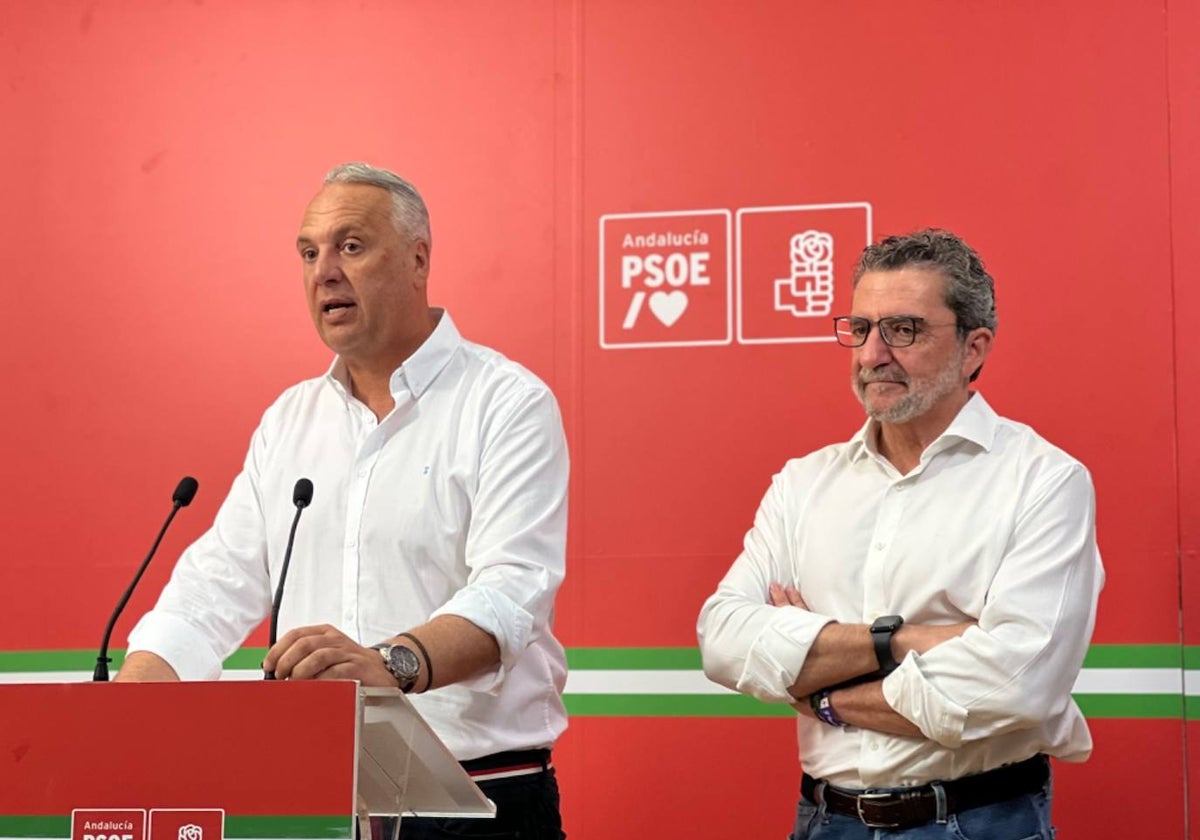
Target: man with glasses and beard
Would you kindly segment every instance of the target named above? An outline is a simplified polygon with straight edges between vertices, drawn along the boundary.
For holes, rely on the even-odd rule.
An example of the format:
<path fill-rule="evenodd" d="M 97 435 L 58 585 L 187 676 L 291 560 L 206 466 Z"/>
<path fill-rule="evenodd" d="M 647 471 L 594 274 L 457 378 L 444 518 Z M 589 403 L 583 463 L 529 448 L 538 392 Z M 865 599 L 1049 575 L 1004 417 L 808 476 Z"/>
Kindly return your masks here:
<path fill-rule="evenodd" d="M 1000 417 L 972 387 L 990 351 L 996 327 L 993 282 L 975 251 L 950 232 L 932 229 L 886 239 L 865 249 L 855 270 L 851 313 L 833 320 L 836 339 L 851 351 L 851 383 L 869 418 L 851 439 L 789 462 L 771 482 L 740 555 L 701 611 L 698 630 L 705 671 L 712 680 L 765 701 L 791 703 L 798 712 L 798 737 L 804 771 L 793 840 L 868 840 L 885 828 L 889 837 L 990 839 L 1051 838 L 1049 757 L 1083 762 L 1093 747 L 1086 722 L 1070 695 L 1090 639 L 1104 575 L 1095 539 L 1093 487 L 1086 468 L 1025 425 Z"/>

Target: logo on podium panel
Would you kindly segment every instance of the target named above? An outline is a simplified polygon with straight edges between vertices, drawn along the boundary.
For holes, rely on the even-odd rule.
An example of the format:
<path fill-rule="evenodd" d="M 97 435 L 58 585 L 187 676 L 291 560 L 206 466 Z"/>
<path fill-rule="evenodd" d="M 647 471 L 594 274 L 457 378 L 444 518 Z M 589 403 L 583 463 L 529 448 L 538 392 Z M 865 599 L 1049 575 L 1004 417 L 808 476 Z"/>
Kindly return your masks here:
<path fill-rule="evenodd" d="M 652 213 L 610 214 L 600 218 L 600 344 L 605 349 L 720 345 L 732 342 L 731 214 L 727 209 Z"/>
<path fill-rule="evenodd" d="M 737 210 L 737 260 L 738 342 L 745 344 L 790 343 L 834 341 L 831 318 L 849 311 L 853 268 L 862 250 L 872 239 L 870 203 L 855 203 L 747 208 Z"/>
<path fill-rule="evenodd" d="M 142 809 L 74 809 L 72 813 L 72 825 L 71 836 L 72 840 L 146 840 L 146 811 Z"/>
<path fill-rule="evenodd" d="M 224 818 L 224 811 L 220 809 L 152 809 L 150 812 L 148 840 L 223 840 Z"/>

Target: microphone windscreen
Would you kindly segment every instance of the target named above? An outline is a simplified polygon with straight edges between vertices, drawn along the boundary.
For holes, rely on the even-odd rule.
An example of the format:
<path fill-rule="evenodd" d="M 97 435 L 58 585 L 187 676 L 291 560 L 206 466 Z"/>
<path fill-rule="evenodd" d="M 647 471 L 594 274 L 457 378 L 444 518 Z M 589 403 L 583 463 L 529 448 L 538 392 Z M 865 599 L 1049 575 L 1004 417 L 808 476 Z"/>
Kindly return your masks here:
<path fill-rule="evenodd" d="M 198 484 L 197 480 L 190 476 L 185 476 L 178 484 L 173 495 L 173 502 L 181 507 L 186 507 L 191 503 L 198 489 Z"/>
<path fill-rule="evenodd" d="M 293 502 L 296 507 L 301 508 L 307 507 L 311 502 L 313 494 L 313 484 L 308 478 L 300 478 L 295 485 L 293 495 Z"/>

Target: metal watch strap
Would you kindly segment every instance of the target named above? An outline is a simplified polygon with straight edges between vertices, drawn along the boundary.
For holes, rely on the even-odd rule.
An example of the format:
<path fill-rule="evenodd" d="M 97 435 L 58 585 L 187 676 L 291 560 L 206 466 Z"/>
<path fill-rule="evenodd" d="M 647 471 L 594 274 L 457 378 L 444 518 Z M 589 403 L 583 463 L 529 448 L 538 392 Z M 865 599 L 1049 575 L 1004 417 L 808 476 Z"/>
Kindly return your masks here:
<path fill-rule="evenodd" d="M 391 648 L 396 647 L 404 647 L 385 642 L 371 645 L 371 648 L 379 651 L 385 668 L 397 683 L 402 693 L 407 694 L 411 692 L 419 680 L 420 674 L 420 661 L 415 652 L 407 648 L 412 653 L 413 659 L 417 661 L 418 670 L 415 675 L 406 682 L 404 675 L 397 674 L 393 667 L 391 659 Z"/>

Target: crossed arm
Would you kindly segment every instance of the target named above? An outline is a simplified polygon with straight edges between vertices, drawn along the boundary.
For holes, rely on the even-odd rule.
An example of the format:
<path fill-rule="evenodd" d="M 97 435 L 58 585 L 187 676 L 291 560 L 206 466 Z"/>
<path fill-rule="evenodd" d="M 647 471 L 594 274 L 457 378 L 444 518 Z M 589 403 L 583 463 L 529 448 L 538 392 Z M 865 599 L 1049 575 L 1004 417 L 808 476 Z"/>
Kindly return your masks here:
<path fill-rule="evenodd" d="M 791 705 L 803 716 L 816 719 L 808 699 L 813 693 L 876 672 L 878 666 L 868 625 L 828 623 L 820 630 L 796 679 L 788 691 L 797 701 Z M 885 699 L 880 678 L 832 690 L 830 702 L 839 718 L 851 725 L 893 735 L 923 737 L 918 727 L 892 709 Z M 892 636 L 892 650 L 895 660 L 900 661 L 911 651 L 923 653 L 943 642 L 959 636 L 977 623 L 972 621 L 946 625 L 905 624 Z M 773 582 L 769 588 L 769 599 L 772 606 L 808 608 L 798 590 Z"/>
<path fill-rule="evenodd" d="M 911 620 L 892 637 L 893 655 L 902 666 L 885 679 L 831 690 L 830 701 L 836 714 L 849 724 L 885 733 L 926 738 L 950 749 L 997 735 L 1041 726 L 1066 706 L 1092 630 L 1103 573 L 1095 543 L 1094 499 L 1089 476 L 1080 465 L 1052 459 L 1025 467 L 1026 484 L 1005 522 L 1004 542 L 962 546 L 965 553 L 949 554 L 946 546 L 931 546 L 939 561 L 927 557 L 908 566 L 904 594 L 860 600 L 859 594 L 825 575 L 857 575 L 856 556 L 840 561 L 838 544 L 813 538 L 799 546 L 797 535 L 810 526 L 814 535 L 826 533 L 810 508 L 815 477 L 793 473 L 816 468 L 805 462 L 776 478 L 760 506 L 743 551 L 702 608 L 698 628 L 705 672 L 710 679 L 766 702 L 794 702 L 801 714 L 811 715 L 808 698 L 815 692 L 877 672 L 868 625 L 838 621 L 836 617 L 865 621 L 864 606 L 894 605 Z M 816 610 L 806 608 L 800 591 L 786 589 L 779 582 L 801 587 L 809 578 L 822 596 Z M 972 611 L 937 606 L 951 596 Z"/>

